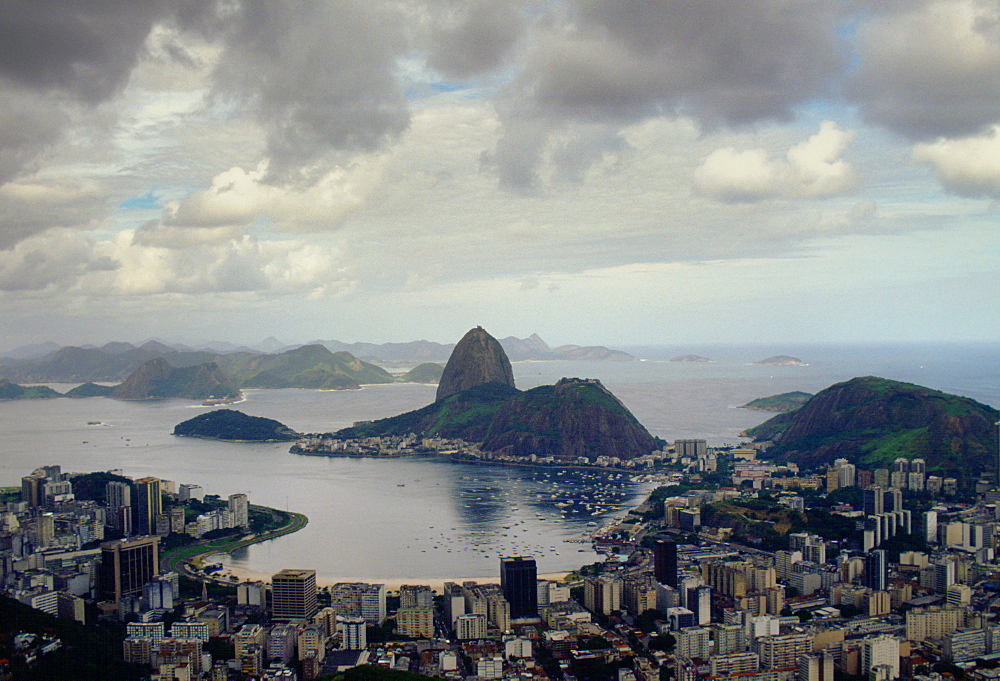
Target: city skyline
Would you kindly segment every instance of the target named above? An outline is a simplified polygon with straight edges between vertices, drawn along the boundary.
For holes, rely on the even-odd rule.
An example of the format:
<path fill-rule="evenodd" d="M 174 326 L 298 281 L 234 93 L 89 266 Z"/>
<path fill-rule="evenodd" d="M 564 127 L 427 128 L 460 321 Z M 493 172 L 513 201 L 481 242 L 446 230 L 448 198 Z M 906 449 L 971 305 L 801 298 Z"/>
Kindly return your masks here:
<path fill-rule="evenodd" d="M 981 0 L 868 3 L 667 3 L 525 2 L 427 3 L 136 4 L 126 9 L 93 3 L 13 6 L 1 19 L 0 80 L 0 300 L 8 348 L 49 340 L 67 344 L 159 337 L 217 339 L 251 344 L 273 335 L 290 344 L 321 337 L 353 341 L 453 341 L 477 323 L 499 336 L 539 334 L 551 342 L 606 345 L 723 342 L 965 342 L 995 340 L 1000 238 L 995 227 L 1000 196 L 1000 9 Z"/>

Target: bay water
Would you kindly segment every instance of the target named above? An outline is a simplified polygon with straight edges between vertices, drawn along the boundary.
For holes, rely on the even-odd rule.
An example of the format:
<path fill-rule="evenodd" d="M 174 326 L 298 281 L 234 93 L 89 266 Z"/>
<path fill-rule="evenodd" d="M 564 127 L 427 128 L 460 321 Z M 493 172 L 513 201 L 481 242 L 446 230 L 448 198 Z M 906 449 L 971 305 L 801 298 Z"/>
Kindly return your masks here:
<path fill-rule="evenodd" d="M 97 398 L 0 402 L 0 486 L 13 486 L 39 465 L 58 464 L 66 471 L 116 470 L 133 477 L 148 476 L 201 485 L 208 494 L 248 493 L 253 503 L 306 513 L 311 523 L 300 532 L 243 549 L 223 562 L 267 575 L 285 567 L 316 568 L 320 580 L 388 580 L 496 577 L 501 555 L 534 555 L 541 573 L 572 569 L 596 559 L 586 540 L 595 528 L 638 503 L 650 488 L 621 473 L 586 473 L 461 464 L 438 458 L 363 459 L 308 457 L 288 453 L 289 444 L 237 444 L 173 437 L 175 424 L 213 408 L 182 400 L 128 402 Z M 704 438 L 712 445 L 737 444 L 740 431 L 768 419 L 769 413 L 737 408 L 754 398 L 795 390 L 813 392 L 858 375 L 876 375 L 919 384 L 1000 406 L 1000 346 L 908 346 L 863 347 L 819 346 L 793 349 L 807 366 L 766 366 L 753 362 L 788 349 L 726 346 L 698 348 L 634 348 L 645 362 L 515 362 L 516 385 L 522 389 L 552 383 L 564 376 L 600 379 L 652 433 L 665 439 Z M 253 415 L 274 418 L 301 432 L 323 432 L 425 406 L 434 400 L 435 385 L 393 384 L 354 391 L 252 390 L 235 408 Z M 694 363 L 668 361 L 676 354 L 696 352 L 715 361 Z"/>

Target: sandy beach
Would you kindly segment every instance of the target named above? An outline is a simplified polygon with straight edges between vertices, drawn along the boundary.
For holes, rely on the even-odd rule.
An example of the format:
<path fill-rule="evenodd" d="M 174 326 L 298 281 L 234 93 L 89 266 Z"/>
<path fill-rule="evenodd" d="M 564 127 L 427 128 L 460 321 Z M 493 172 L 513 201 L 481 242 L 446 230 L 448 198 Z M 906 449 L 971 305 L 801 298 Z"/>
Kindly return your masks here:
<path fill-rule="evenodd" d="M 353 581 L 364 581 L 370 583 L 384 583 L 387 591 L 398 591 L 402 585 L 423 585 L 430 586 L 436 593 L 442 593 L 444 582 L 452 582 L 460 584 L 464 581 L 473 581 L 484 584 L 499 583 L 500 579 L 496 577 L 465 578 L 461 577 L 432 579 L 426 578 L 402 578 L 371 580 L 317 579 L 317 586 L 321 588 L 332 586 L 338 582 Z M 257 581 L 270 582 L 271 575 L 241 568 L 226 567 L 215 575 L 224 578 L 231 576 L 236 577 L 237 582 L 250 581 Z M 561 582 L 571 573 L 567 572 L 558 572 L 538 575 L 538 579 Z M 206 562 L 213 562 L 213 556 L 207 556 Z"/>

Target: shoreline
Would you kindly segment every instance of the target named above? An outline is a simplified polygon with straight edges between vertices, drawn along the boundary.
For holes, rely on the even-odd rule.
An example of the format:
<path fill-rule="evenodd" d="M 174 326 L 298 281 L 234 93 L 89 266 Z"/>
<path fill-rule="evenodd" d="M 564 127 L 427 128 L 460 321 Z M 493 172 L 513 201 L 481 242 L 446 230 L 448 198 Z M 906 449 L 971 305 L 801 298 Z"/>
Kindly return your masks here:
<path fill-rule="evenodd" d="M 387 591 L 398 591 L 402 585 L 422 585 L 429 586 L 437 593 L 442 593 L 444 582 L 452 582 L 459 584 L 465 581 L 474 581 L 481 584 L 500 584 L 500 577 L 488 577 L 409 578 L 399 577 L 385 579 L 355 578 L 323 578 L 317 577 L 317 588 L 329 587 L 342 582 L 360 582 L 380 584 L 384 584 Z M 219 572 L 213 574 L 214 581 L 231 584 L 235 586 L 242 582 L 251 581 L 259 581 L 270 583 L 272 575 L 245 568 L 225 565 Z M 561 582 L 572 572 L 569 571 L 536 575 L 538 579 Z M 205 556 L 206 562 L 212 562 L 215 557 L 229 554 L 217 553 Z M 229 576 L 235 576 L 237 581 L 229 580 Z"/>

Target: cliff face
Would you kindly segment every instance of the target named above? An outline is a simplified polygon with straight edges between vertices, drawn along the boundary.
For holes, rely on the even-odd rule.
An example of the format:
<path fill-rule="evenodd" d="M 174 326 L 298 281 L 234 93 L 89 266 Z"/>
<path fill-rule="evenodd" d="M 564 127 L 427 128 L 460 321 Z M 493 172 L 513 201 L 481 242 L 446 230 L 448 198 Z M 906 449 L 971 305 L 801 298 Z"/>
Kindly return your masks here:
<path fill-rule="evenodd" d="M 502 405 L 490 426 L 482 446 L 484 450 L 523 456 L 587 457 L 591 459 L 602 456 L 630 459 L 645 455 L 657 449 L 656 441 L 620 401 L 597 380 L 565 378 L 552 386 L 542 386 L 522 393 Z"/>
<path fill-rule="evenodd" d="M 835 385 L 818 393 L 798 410 L 777 416 L 747 432 L 757 439 L 774 441 L 773 453 L 780 459 L 810 466 L 822 465 L 842 457 L 868 468 L 884 467 L 898 457 L 926 459 L 928 471 L 966 479 L 975 478 L 980 472 L 996 471 L 996 422 L 1000 414 L 993 408 L 970 399 L 951 395 L 920 386 L 873 377 L 861 377 Z"/>
<path fill-rule="evenodd" d="M 165 398 L 203 399 L 221 399 L 238 397 L 240 393 L 235 383 L 212 362 L 191 367 L 175 368 L 162 358 L 158 358 L 149 361 L 138 368 L 111 393 L 111 397 L 124 400 L 160 399 Z"/>
<path fill-rule="evenodd" d="M 481 327 L 476 327 L 465 334 L 456 346 L 449 359 L 439 382 L 436 398 L 439 401 L 468 389 L 488 383 L 498 383 L 514 388 L 514 379 L 511 364 L 500 343 Z"/>

